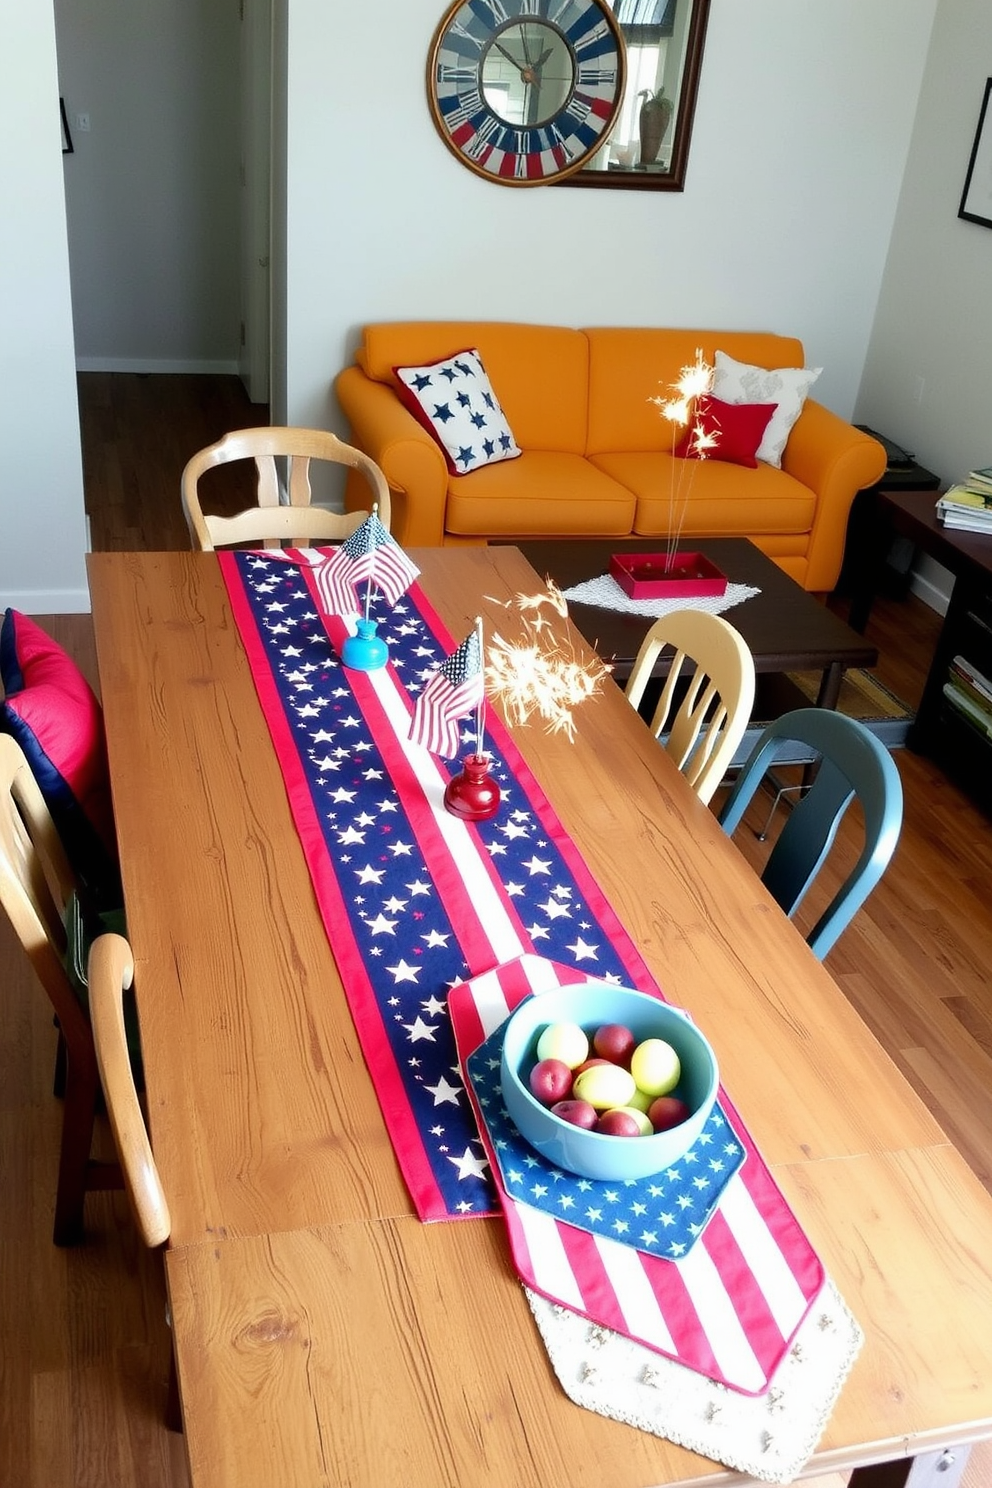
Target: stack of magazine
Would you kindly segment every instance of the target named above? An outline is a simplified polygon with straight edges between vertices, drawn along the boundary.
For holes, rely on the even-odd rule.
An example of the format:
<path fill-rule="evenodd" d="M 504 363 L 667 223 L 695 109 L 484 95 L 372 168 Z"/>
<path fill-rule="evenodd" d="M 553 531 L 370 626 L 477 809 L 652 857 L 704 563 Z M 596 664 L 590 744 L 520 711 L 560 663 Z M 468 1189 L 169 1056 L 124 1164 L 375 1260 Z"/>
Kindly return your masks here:
<path fill-rule="evenodd" d="M 992 467 L 982 467 L 969 472 L 964 481 L 952 487 L 938 499 L 936 506 L 938 518 L 946 527 L 966 531 L 992 534 Z"/>
<path fill-rule="evenodd" d="M 958 655 L 953 659 L 943 691 L 945 697 L 957 711 L 988 736 L 992 738 L 992 682 L 962 656 Z"/>

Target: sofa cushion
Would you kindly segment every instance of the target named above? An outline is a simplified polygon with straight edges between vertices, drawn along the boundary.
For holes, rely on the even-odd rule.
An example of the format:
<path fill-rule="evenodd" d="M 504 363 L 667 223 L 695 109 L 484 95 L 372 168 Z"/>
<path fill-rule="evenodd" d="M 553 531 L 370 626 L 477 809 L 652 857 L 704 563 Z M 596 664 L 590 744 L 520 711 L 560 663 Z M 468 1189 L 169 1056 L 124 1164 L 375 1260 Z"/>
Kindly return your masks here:
<path fill-rule="evenodd" d="M 467 474 L 481 466 L 519 457 L 520 452 L 477 350 L 466 349 L 439 361 L 413 366 L 394 368 L 403 402 L 440 445 L 451 474 Z"/>
<path fill-rule="evenodd" d="M 711 459 L 753 468 L 757 466 L 756 454 L 766 427 L 776 408 L 776 404 L 728 404 L 708 394 L 697 399 L 694 412 L 672 452 L 677 459 Z"/>
<path fill-rule="evenodd" d="M 767 534 L 808 534 L 812 525 L 817 498 L 811 490 L 787 474 L 763 464 L 745 474 L 736 465 L 707 460 L 689 463 L 660 452 L 598 455 L 590 462 L 631 491 L 636 498 L 633 532 L 650 536 L 680 531 L 689 536 L 747 536 Z"/>
<path fill-rule="evenodd" d="M 383 323 L 365 326 L 357 360 L 369 378 L 399 388 L 392 367 L 442 359 L 467 346 L 478 350 L 519 447 L 584 454 L 589 394 L 588 381 L 589 346 L 584 332 L 569 328 L 501 322 L 438 322 Z"/>
<path fill-rule="evenodd" d="M 587 536 L 619 536 L 629 532 L 634 515 L 635 495 L 580 456 L 542 451 L 525 451 L 519 460 L 485 467 L 466 477 L 449 477 L 445 529 L 448 534 L 473 537 L 530 535 Z"/>
<path fill-rule="evenodd" d="M 822 368 L 799 368 L 785 367 L 769 369 L 740 362 L 722 350 L 716 349 L 714 365 L 713 395 L 729 403 L 774 402 L 777 406 L 756 453 L 759 459 L 779 469 L 789 435 L 802 410 L 809 389 L 822 372 Z"/>
<path fill-rule="evenodd" d="M 803 366 L 803 343 L 793 338 L 757 332 L 725 332 L 695 329 L 617 328 L 605 327 L 586 330 L 590 348 L 588 438 L 585 452 L 589 455 L 612 452 L 672 450 L 671 428 L 652 399 L 669 397 L 684 368 L 695 363 L 697 349 L 711 366 L 718 345 L 742 360 L 773 367 Z M 518 441 L 525 443 L 511 413 Z M 748 402 L 774 400 L 747 398 Z"/>

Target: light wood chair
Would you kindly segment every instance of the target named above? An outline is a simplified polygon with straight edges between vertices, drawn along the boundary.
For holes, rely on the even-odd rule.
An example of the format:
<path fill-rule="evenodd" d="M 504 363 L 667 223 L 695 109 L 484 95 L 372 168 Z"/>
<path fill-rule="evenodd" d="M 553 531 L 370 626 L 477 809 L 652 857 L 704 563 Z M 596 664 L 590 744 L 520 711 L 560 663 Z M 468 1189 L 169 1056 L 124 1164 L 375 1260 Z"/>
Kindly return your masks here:
<path fill-rule="evenodd" d="M 110 1121 L 127 1188 L 143 1240 L 152 1249 L 164 1243 L 172 1230 L 169 1209 L 152 1152 L 132 1070 L 125 1027 L 123 999 L 132 986 L 134 971 L 133 958 L 128 941 L 116 933 L 98 935 L 90 948 L 88 980 L 91 1018 L 96 1057 Z"/>
<path fill-rule="evenodd" d="M 183 508 L 194 549 L 212 551 L 219 546 L 249 543 L 272 548 L 288 544 L 346 540 L 367 517 L 367 512 L 336 513 L 311 504 L 310 461 L 316 459 L 345 465 L 363 474 L 371 489 L 370 507 L 377 502 L 379 519 L 388 530 L 391 521 L 389 486 L 380 468 L 363 452 L 347 444 L 328 431 L 279 426 L 233 430 L 218 442 L 192 455 L 183 472 L 181 482 Z M 206 470 L 246 458 L 255 460 L 258 504 L 229 517 L 203 514 L 197 485 Z M 289 504 L 281 504 L 279 472 L 276 461 L 286 459 L 286 486 Z"/>
<path fill-rule="evenodd" d="M 740 634 L 722 617 L 689 607 L 659 618 L 650 628 L 640 648 L 625 690 L 629 702 L 638 709 L 661 652 L 669 646 L 674 653 L 650 726 L 705 805 L 709 803 L 746 731 L 754 701 L 755 675 L 753 657 Z M 685 663 L 695 667 L 679 702 L 680 679 Z"/>
<path fill-rule="evenodd" d="M 107 1110 L 124 1176 L 125 1184 L 141 1237 L 149 1248 L 161 1247 L 168 1239 L 172 1228 L 168 1203 L 153 1155 L 132 1068 L 124 1014 L 124 997 L 133 985 L 134 963 L 129 941 L 113 932 L 97 936 L 90 950 L 88 965 L 89 998 L 95 1049 Z M 174 1351 L 171 1362 L 166 1422 L 172 1430 L 182 1430 L 182 1425 Z"/>
<path fill-rule="evenodd" d="M 75 1244 L 82 1236 L 84 1199 L 87 1191 L 122 1187 L 123 1179 L 118 1165 L 90 1158 L 100 1085 L 91 1022 L 70 981 L 65 960 L 67 945 L 65 917 L 70 898 L 79 889 L 41 792 L 18 744 L 8 735 L 0 734 L 0 902 L 54 1009 L 60 1031 L 59 1090 L 64 1102 L 53 1238 L 57 1245 Z"/>

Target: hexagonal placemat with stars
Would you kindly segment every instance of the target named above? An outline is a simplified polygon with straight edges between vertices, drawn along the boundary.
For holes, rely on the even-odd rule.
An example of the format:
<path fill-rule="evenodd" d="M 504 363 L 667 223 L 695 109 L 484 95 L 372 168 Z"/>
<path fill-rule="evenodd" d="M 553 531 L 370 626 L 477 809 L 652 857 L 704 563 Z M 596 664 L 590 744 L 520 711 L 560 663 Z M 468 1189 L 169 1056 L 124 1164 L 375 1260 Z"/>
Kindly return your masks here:
<path fill-rule="evenodd" d="M 503 1029 L 502 1025 L 468 1059 L 467 1068 L 500 1170 L 504 1188 L 514 1198 L 579 1228 L 669 1259 L 679 1259 L 689 1252 L 715 1211 L 725 1187 L 744 1162 L 746 1154 L 717 1102 L 700 1136 L 678 1164 L 649 1178 L 619 1183 L 586 1179 L 552 1165 L 525 1141 L 508 1115 L 499 1085 Z"/>

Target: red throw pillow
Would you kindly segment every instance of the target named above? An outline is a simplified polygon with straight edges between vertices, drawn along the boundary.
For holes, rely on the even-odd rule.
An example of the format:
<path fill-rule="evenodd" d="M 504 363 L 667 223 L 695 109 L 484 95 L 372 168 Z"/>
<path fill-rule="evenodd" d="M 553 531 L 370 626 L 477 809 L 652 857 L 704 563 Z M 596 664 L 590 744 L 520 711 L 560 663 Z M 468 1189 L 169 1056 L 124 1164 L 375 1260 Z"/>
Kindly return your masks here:
<path fill-rule="evenodd" d="M 92 900 L 101 908 L 122 902 L 101 706 L 77 665 L 57 643 L 29 617 L 8 608 L 0 626 L 0 678 L 4 695 L 0 704 L 0 728 L 14 737 L 23 751 L 45 799 L 70 862 Z"/>
<path fill-rule="evenodd" d="M 678 458 L 693 459 L 704 458 L 733 463 L 752 468 L 757 466 L 756 452 L 777 405 L 773 403 L 749 404 L 730 404 L 708 395 L 698 397 L 695 416 L 686 427 L 672 454 Z M 716 442 L 706 446 L 702 453 L 696 452 L 697 430 L 707 439 L 711 436 Z"/>

